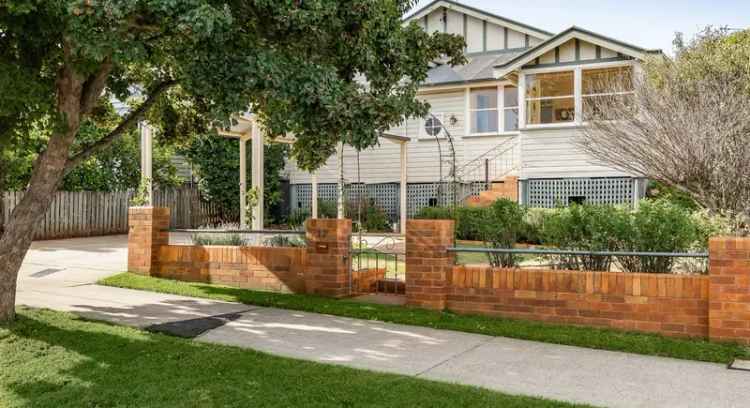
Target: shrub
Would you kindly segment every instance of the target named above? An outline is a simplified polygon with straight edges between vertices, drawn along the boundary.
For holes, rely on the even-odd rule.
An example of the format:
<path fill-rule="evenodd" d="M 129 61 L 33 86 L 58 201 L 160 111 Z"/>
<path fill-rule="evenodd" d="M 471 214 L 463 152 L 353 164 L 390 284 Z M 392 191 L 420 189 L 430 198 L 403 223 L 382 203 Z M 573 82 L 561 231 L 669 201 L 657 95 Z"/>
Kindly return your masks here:
<path fill-rule="evenodd" d="M 353 220 L 353 227 L 356 232 L 360 230 L 367 232 L 392 232 L 392 228 L 388 216 L 383 209 L 370 199 L 363 199 L 361 202 L 361 209 L 358 201 L 349 202 L 346 208 L 346 216 Z M 360 210 L 361 212 L 361 223 L 359 219 Z"/>
<path fill-rule="evenodd" d="M 203 246 L 247 246 L 248 242 L 237 233 L 227 234 L 202 234 L 192 234 L 192 240 L 194 245 Z"/>
<path fill-rule="evenodd" d="M 566 208 L 559 208 L 554 211 L 546 213 L 543 222 L 542 239 L 545 244 L 552 245 L 562 249 L 588 251 L 615 251 L 619 249 L 622 241 L 629 229 L 628 210 L 620 207 L 599 205 L 574 204 Z M 558 256 L 555 261 L 557 268 L 579 270 L 609 270 L 612 260 L 612 256 L 592 256 L 588 255 L 578 256 Z"/>
<path fill-rule="evenodd" d="M 333 219 L 337 218 L 338 214 L 338 207 L 336 201 L 324 200 L 318 200 L 318 218 L 327 219 Z"/>
<path fill-rule="evenodd" d="M 415 215 L 414 219 L 455 219 L 453 210 L 449 207 L 424 207 Z"/>
<path fill-rule="evenodd" d="M 496 201 L 489 207 L 480 213 L 484 216 L 478 221 L 477 227 L 480 235 L 485 244 L 491 248 L 512 248 L 518 240 L 525 228 L 525 224 L 524 219 L 526 210 L 515 202 L 505 199 L 501 199 Z M 493 266 L 511 267 L 516 265 L 518 261 L 518 257 L 514 254 L 508 254 L 488 253 L 489 262 Z"/>
<path fill-rule="evenodd" d="M 310 211 L 306 209 L 300 208 L 298 209 L 292 210 L 287 218 L 287 223 L 291 229 L 299 230 L 303 228 L 305 222 L 310 216 Z"/>
<path fill-rule="evenodd" d="M 629 229 L 622 239 L 621 250 L 630 251 L 653 252 L 685 252 L 693 248 L 700 239 L 698 224 L 694 220 L 690 212 L 681 205 L 667 200 L 647 200 L 640 201 L 638 209 L 631 212 Z M 623 270 L 634 272 L 670 272 L 674 264 L 674 257 L 619 257 L 618 261 Z"/>
<path fill-rule="evenodd" d="M 298 237 L 292 237 L 284 235 L 276 235 L 265 240 L 264 243 L 266 246 L 273 247 L 305 247 L 307 244 L 305 240 Z"/>

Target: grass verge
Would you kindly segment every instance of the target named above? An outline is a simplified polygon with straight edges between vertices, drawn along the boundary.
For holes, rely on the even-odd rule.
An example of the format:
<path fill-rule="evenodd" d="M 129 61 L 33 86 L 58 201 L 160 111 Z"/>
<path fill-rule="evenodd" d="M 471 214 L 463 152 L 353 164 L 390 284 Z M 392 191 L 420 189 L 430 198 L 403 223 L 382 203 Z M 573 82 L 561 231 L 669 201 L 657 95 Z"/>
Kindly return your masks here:
<path fill-rule="evenodd" d="M 750 358 L 750 349 L 737 344 L 727 343 L 714 343 L 699 339 L 681 339 L 652 334 L 585 327 L 562 325 L 475 315 L 463 315 L 396 306 L 369 304 L 302 294 L 294 295 L 255 291 L 208 284 L 184 282 L 143 276 L 130 273 L 122 273 L 99 281 L 103 285 L 235 302 L 253 305 L 328 314 L 332 315 L 443 329 L 590 348 L 691 360 L 721 363 L 729 363 L 735 358 Z"/>
<path fill-rule="evenodd" d="M 509 407 L 573 407 L 568 404 L 543 399 L 508 395 L 477 388 L 283 358 L 245 349 L 201 343 L 104 323 L 87 321 L 67 313 L 21 308 L 16 321 L 9 325 L 0 325 L 0 355 L 2 359 L 0 374 L 0 406 L 5 407 L 176 407 L 267 407 L 380 406 L 427 407 L 486 406 Z"/>

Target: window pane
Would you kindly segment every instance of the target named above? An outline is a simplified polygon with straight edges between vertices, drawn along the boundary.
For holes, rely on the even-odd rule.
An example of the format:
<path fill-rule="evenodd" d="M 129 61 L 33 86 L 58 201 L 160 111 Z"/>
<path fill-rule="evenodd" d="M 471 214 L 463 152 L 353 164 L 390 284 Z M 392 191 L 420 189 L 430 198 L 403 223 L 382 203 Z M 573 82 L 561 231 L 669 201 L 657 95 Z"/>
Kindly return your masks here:
<path fill-rule="evenodd" d="M 504 86 L 504 107 L 518 107 L 518 91 L 517 87 L 511 86 Z"/>
<path fill-rule="evenodd" d="M 483 133 L 498 132 L 498 115 L 497 110 L 488 110 L 486 111 L 476 111 L 472 112 L 471 133 Z"/>
<path fill-rule="evenodd" d="M 496 109 L 498 100 L 497 99 L 497 88 L 484 88 L 484 89 L 471 90 L 470 109 Z"/>
<path fill-rule="evenodd" d="M 562 72 L 539 74 L 535 74 L 527 76 L 526 94 L 528 98 L 553 97 L 566 96 L 573 96 L 574 92 L 574 73 L 571 71 Z"/>
<path fill-rule="evenodd" d="M 504 112 L 504 131 L 514 131 L 518 130 L 518 109 L 505 109 Z"/>
<path fill-rule="evenodd" d="M 587 70 L 583 70 L 583 95 L 592 94 L 610 93 L 621 92 L 633 91 L 632 75 L 632 71 L 631 67 L 616 67 L 612 68 L 608 68 Z"/>
<path fill-rule="evenodd" d="M 633 100 L 635 94 L 606 95 L 588 96 L 583 97 L 583 114 L 584 120 L 612 120 L 619 119 L 625 116 L 635 114 Z"/>
<path fill-rule="evenodd" d="M 527 120 L 527 124 L 543 124 L 566 123 L 574 121 L 574 117 L 575 107 L 574 98 L 539 100 L 535 100 L 527 101 L 527 109 L 526 114 Z"/>

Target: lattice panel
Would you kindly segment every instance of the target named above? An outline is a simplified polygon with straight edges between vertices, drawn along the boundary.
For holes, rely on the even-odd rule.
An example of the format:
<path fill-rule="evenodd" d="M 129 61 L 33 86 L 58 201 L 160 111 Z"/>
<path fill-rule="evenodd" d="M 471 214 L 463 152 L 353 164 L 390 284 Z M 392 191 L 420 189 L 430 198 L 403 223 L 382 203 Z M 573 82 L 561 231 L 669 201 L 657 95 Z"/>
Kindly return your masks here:
<path fill-rule="evenodd" d="M 383 209 L 392 221 L 396 221 L 399 216 L 399 183 L 385 183 L 383 184 L 348 184 L 345 188 L 345 200 L 350 201 L 356 200 L 359 197 L 375 200 L 375 203 Z M 290 186 L 291 209 L 299 208 L 310 209 L 312 201 L 312 184 L 296 184 Z M 320 201 L 327 201 L 336 202 L 338 195 L 338 185 L 333 183 L 318 184 L 318 197 Z"/>
<path fill-rule="evenodd" d="M 589 178 L 585 179 L 533 179 L 527 181 L 527 204 L 531 207 L 552 208 L 558 205 L 567 205 L 572 202 L 581 201 L 592 204 L 628 204 L 632 203 L 634 192 L 634 180 L 630 178 Z"/>

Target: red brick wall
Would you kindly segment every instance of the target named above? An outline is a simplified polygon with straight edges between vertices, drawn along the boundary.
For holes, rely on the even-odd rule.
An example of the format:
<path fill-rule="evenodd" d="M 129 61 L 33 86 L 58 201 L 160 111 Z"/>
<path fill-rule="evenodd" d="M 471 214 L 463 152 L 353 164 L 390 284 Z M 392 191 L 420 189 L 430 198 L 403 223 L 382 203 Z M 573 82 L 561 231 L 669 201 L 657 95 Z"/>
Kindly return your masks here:
<path fill-rule="evenodd" d="M 350 294 L 350 266 L 351 238 L 352 224 L 350 219 L 310 219 L 306 221 L 307 255 L 307 275 L 306 280 L 307 292 L 332 297 L 342 297 Z"/>
<path fill-rule="evenodd" d="M 452 271 L 447 299 L 447 308 L 459 313 L 479 313 L 514 318 L 570 324 L 588 325 L 621 329 L 663 333 L 669 335 L 706 337 L 708 333 L 708 277 L 696 275 L 682 275 L 511 269 L 484 267 L 471 267 L 455 266 Z"/>
<path fill-rule="evenodd" d="M 448 277 L 454 263 L 454 255 L 446 250 L 454 245 L 454 220 L 408 220 L 406 231 L 406 304 L 430 309 L 441 310 L 445 308 L 447 291 Z"/>
<path fill-rule="evenodd" d="M 446 250 L 453 242 L 453 222 L 441 220 L 412 220 L 407 224 L 406 293 L 408 304 L 438 310 L 449 309 L 459 313 L 477 313 L 514 318 L 662 333 L 666 335 L 708 337 L 712 340 L 750 344 L 750 238 L 720 237 L 711 239 L 709 246 L 710 260 L 709 275 L 685 275 L 575 271 L 511 269 L 505 268 L 454 266 L 452 255 Z"/>
<path fill-rule="evenodd" d="M 750 346 L 750 238 L 724 237 L 711 238 L 709 243 L 710 291 L 710 299 L 709 314 L 710 326 L 709 335 L 712 340 L 723 341 L 736 341 Z"/>
<path fill-rule="evenodd" d="M 130 271 L 142 274 L 186 281 L 216 283 L 248 289 L 298 293 L 313 293 L 328 296 L 340 297 L 350 295 L 350 280 L 351 220 L 307 220 L 308 247 L 301 248 L 169 245 L 169 208 L 129 208 L 128 267 Z"/>
<path fill-rule="evenodd" d="M 305 293 L 305 268 L 306 248 L 249 247 L 225 246 L 205 246 L 164 245 L 158 248 L 158 262 L 152 271 L 151 276 L 194 282 L 216 283 L 246 289 L 289 293 Z"/>
<path fill-rule="evenodd" d="M 155 249 L 162 245 L 168 244 L 169 238 L 169 234 L 167 230 L 169 228 L 170 214 L 169 208 L 153 207 L 133 207 L 128 209 L 128 224 L 129 228 L 128 239 L 128 270 L 132 272 L 147 275 L 150 273 L 158 255 Z"/>

